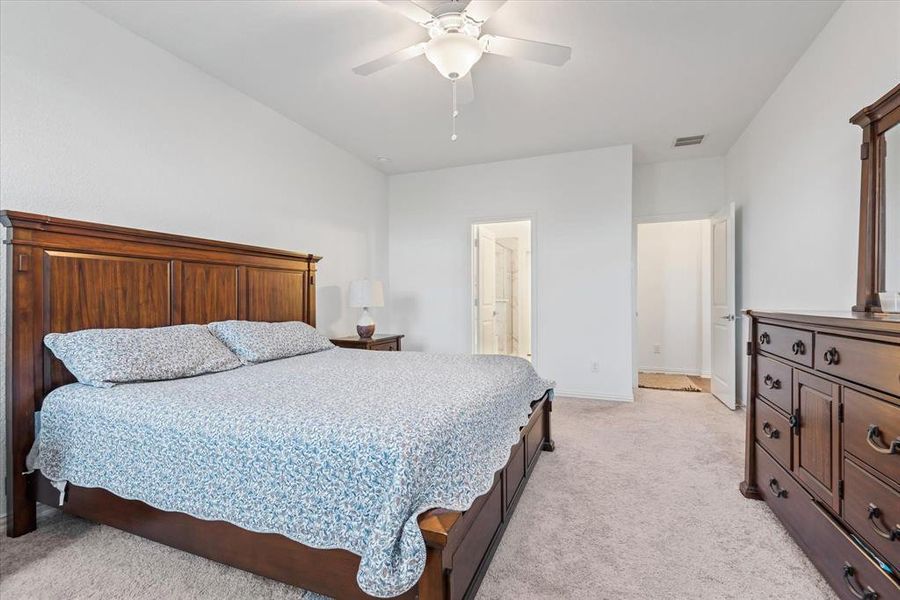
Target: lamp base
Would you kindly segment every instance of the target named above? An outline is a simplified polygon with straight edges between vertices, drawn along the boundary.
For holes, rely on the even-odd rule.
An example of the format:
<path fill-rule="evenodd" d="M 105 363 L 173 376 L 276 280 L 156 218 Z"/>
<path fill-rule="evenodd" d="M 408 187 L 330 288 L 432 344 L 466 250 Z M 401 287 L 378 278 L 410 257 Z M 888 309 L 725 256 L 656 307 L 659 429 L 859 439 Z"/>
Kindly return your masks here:
<path fill-rule="evenodd" d="M 367 308 L 363 308 L 362 314 L 356 325 L 357 332 L 360 338 L 367 339 L 371 338 L 375 331 L 375 323 L 369 313 Z"/>

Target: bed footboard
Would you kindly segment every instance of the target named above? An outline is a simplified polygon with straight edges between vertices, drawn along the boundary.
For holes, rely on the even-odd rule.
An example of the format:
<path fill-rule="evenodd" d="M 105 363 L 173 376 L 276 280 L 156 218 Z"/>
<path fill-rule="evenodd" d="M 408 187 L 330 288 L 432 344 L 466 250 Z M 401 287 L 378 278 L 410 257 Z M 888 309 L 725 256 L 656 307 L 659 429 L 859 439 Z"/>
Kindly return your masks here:
<path fill-rule="evenodd" d="M 527 425 L 522 428 L 520 442 L 513 448 L 507 465 L 497 474 L 491 491 L 477 499 L 471 508 L 463 513 L 436 509 L 423 514 L 418 521 L 428 548 L 428 554 L 425 571 L 417 587 L 419 600 L 456 600 L 473 598 L 476 593 L 518 501 L 542 451 L 553 451 L 556 447 L 551 437 L 550 418 L 552 407 L 552 391 L 534 404 L 534 410 Z"/>

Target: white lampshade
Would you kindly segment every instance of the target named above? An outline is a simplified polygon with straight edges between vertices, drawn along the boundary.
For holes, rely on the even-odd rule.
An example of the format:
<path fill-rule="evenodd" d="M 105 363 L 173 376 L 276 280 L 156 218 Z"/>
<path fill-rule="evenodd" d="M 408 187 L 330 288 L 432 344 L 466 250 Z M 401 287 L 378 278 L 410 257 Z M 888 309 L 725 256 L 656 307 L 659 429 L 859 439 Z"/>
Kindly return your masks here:
<path fill-rule="evenodd" d="M 481 57 L 483 52 L 482 44 L 476 38 L 460 33 L 448 33 L 429 40 L 425 52 L 426 58 L 435 66 L 444 77 L 452 80 L 464 77 Z"/>
<path fill-rule="evenodd" d="M 355 308 L 376 307 L 380 307 L 384 306 L 384 301 L 383 286 L 381 281 L 371 281 L 367 279 L 351 281 L 349 295 L 349 306 Z"/>

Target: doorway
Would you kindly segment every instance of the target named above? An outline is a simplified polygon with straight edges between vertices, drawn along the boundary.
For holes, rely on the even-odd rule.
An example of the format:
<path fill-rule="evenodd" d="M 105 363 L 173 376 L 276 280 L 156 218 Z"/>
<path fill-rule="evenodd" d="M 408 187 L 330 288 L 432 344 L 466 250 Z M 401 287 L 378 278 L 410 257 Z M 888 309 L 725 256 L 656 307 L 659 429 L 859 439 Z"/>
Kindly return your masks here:
<path fill-rule="evenodd" d="M 481 354 L 503 354 L 532 360 L 532 220 L 516 220 L 472 224 L 472 306 L 473 352 Z"/>
<path fill-rule="evenodd" d="M 636 277 L 638 386 L 644 388 L 691 392 L 710 392 L 712 369 L 711 289 L 712 269 L 711 248 L 712 230 L 710 218 L 684 221 L 644 223 L 637 225 L 637 273 Z"/>
<path fill-rule="evenodd" d="M 639 387 L 710 393 L 732 410 L 736 409 L 737 325 L 735 310 L 735 206 L 731 203 L 709 218 L 676 221 L 639 223 L 636 227 L 635 326 L 635 360 Z"/>

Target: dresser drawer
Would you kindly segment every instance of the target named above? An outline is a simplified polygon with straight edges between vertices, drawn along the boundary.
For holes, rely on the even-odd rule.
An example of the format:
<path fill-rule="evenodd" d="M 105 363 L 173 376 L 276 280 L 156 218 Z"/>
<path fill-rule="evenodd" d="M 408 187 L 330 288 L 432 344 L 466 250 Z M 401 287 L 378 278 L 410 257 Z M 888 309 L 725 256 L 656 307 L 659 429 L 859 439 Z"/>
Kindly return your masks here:
<path fill-rule="evenodd" d="M 792 411 L 792 368 L 788 365 L 766 357 L 757 355 L 756 384 L 757 393 L 788 414 Z"/>
<path fill-rule="evenodd" d="M 764 499 L 789 532 L 793 535 L 809 557 L 833 588 L 841 599 L 851 600 L 863 599 L 869 590 L 877 594 L 877 600 L 897 600 L 900 596 L 900 589 L 853 542 L 849 536 L 804 489 L 757 444 L 755 448 L 756 464 L 756 481 Z"/>
<path fill-rule="evenodd" d="M 832 587 L 840 598 L 847 600 L 871 599 L 884 600 L 900 600 L 900 586 L 854 543 L 849 534 L 818 504 L 810 502 L 810 517 L 801 523 L 800 539 L 806 543 L 804 549 L 809 557 Z"/>
<path fill-rule="evenodd" d="M 765 501 L 788 529 L 795 534 L 799 533 L 797 527 L 801 521 L 809 516 L 809 506 L 813 499 L 788 472 L 780 465 L 757 442 L 755 446 L 756 464 L 756 482 L 762 496 Z"/>
<path fill-rule="evenodd" d="M 844 387 L 844 409 L 843 438 L 844 449 L 868 465 L 897 482 L 900 482 L 900 407 Z"/>
<path fill-rule="evenodd" d="M 842 513 L 844 520 L 889 562 L 895 566 L 900 565 L 900 493 L 863 470 L 851 460 L 844 459 L 844 478 L 845 490 Z"/>
<path fill-rule="evenodd" d="M 791 469 L 791 449 L 792 433 L 788 419 L 771 407 L 764 400 L 756 399 L 755 439 L 767 450 L 787 469 Z"/>
<path fill-rule="evenodd" d="M 761 323 L 757 325 L 757 338 L 758 348 L 762 350 L 810 367 L 813 365 L 813 332 Z"/>
<path fill-rule="evenodd" d="M 372 346 L 372 350 L 379 351 L 395 351 L 399 350 L 399 345 L 398 341 L 394 340 L 389 342 L 377 344 Z"/>
<path fill-rule="evenodd" d="M 900 345 L 890 344 L 829 335 L 819 334 L 815 356 L 815 368 L 835 376 L 896 395 L 900 395 Z"/>

